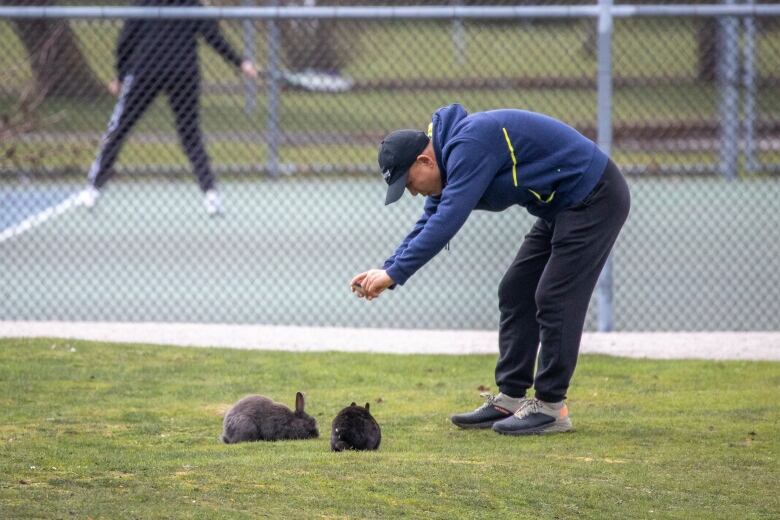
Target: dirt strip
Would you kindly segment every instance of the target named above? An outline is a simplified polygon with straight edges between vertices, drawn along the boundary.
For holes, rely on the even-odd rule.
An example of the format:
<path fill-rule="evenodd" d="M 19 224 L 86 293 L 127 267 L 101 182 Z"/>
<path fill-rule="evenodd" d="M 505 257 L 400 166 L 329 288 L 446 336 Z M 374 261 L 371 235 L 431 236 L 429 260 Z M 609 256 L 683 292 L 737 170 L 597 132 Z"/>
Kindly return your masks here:
<path fill-rule="evenodd" d="M 356 329 L 357 328 L 171 323 L 50 322 L 46 321 L 0 321 L 0 338 L 44 337 L 91 340 L 125 343 L 142 343 L 202 347 L 216 347 L 265 350 L 374 352 L 403 354 L 497 354 L 497 335 L 496 331 L 451 330 Z M 780 332 L 618 332 L 614 333 L 584 333 L 581 353 L 595 353 L 638 358 L 669 359 L 762 360 L 780 361 Z"/>

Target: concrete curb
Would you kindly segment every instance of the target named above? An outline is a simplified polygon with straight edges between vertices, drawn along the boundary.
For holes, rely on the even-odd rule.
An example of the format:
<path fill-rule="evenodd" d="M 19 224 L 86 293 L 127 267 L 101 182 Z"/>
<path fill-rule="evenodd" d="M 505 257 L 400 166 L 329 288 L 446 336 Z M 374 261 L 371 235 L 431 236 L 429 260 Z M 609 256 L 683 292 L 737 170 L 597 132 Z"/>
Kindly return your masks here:
<path fill-rule="evenodd" d="M 371 352 L 401 354 L 497 354 L 497 335 L 496 331 L 454 330 L 360 329 L 356 328 L 174 323 L 148 323 L 28 321 L 0 321 L 0 338 L 47 337 L 129 343 L 142 343 L 199 347 L 217 347 L 265 350 Z M 780 332 L 621 332 L 617 333 L 584 333 L 580 353 L 595 353 L 636 358 L 669 359 L 752 360 L 780 361 Z"/>

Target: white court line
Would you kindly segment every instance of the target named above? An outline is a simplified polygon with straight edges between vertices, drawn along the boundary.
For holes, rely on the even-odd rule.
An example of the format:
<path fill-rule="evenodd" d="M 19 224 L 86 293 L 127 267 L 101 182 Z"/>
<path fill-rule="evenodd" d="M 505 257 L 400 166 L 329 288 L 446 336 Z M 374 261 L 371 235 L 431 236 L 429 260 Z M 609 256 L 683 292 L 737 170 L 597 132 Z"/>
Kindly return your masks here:
<path fill-rule="evenodd" d="M 0 243 L 10 239 L 46 222 L 51 219 L 83 204 L 81 197 L 81 190 L 64 200 L 58 204 L 45 209 L 15 225 L 10 226 L 0 232 Z"/>
<path fill-rule="evenodd" d="M 372 352 L 400 354 L 498 354 L 497 332 L 481 330 L 436 330 L 372 329 L 327 327 L 139 322 L 0 321 L 0 338 L 43 337 L 105 341 L 109 342 L 267 350 L 282 350 L 299 352 L 314 351 Z M 771 332 L 640 332 L 584 333 L 580 352 L 584 354 L 594 353 L 637 358 L 667 359 L 768 360 L 780 361 L 780 331 Z"/>

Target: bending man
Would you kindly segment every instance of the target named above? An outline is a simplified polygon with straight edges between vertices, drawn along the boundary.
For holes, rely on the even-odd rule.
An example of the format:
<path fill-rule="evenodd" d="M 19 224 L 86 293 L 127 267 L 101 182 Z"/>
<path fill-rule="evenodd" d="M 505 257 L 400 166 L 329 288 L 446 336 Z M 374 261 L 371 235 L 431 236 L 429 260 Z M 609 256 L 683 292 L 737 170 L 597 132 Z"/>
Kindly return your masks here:
<path fill-rule="evenodd" d="M 371 269 L 352 278 L 351 287 L 357 296 L 371 300 L 396 284 L 403 285 L 413 274 L 438 253 L 459 230 L 473 210 L 501 211 L 519 204 L 538 217 L 499 285 L 499 355 L 495 372 L 499 395 L 488 395 L 485 403 L 474 411 L 451 416 L 452 422 L 462 428 L 492 428 L 498 433 L 514 435 L 568 431 L 572 427 L 565 399 L 576 364 L 588 304 L 600 273 L 629 212 L 630 196 L 627 184 L 617 167 L 594 143 L 564 123 L 544 115 L 523 110 L 505 109 L 469 114 L 458 103 L 439 109 L 433 116 L 428 134 L 415 130 L 398 130 L 388 135 L 379 146 L 379 165 L 388 187 L 385 205 L 397 201 L 406 189 L 413 195 L 426 195 L 424 211 L 417 223 L 381 269 Z M 534 396 L 527 394 L 533 386 Z"/>

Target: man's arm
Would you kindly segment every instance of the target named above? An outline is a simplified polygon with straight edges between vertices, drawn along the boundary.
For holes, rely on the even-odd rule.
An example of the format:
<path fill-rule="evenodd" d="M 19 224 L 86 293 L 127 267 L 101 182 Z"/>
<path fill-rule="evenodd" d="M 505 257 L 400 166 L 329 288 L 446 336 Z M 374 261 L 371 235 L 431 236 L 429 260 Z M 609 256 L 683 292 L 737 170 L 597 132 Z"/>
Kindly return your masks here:
<path fill-rule="evenodd" d="M 207 43 L 227 61 L 239 68 L 242 64 L 242 57 L 234 50 L 232 46 L 223 35 L 219 27 L 217 20 L 211 19 L 201 21 L 201 27 L 200 31 Z"/>
<path fill-rule="evenodd" d="M 401 285 L 440 251 L 460 229 L 482 196 L 501 165 L 503 159 L 486 151 L 490 149 L 476 140 L 466 139 L 456 145 L 450 153 L 447 164 L 448 182 L 441 195 L 441 199 L 434 214 L 430 216 L 414 238 L 410 240 L 404 250 L 394 258 L 393 264 L 387 267 L 386 272 L 395 282 Z"/>
<path fill-rule="evenodd" d="M 407 247 L 410 241 L 416 237 L 424 227 L 431 216 L 435 213 L 441 198 L 440 196 L 431 196 L 426 198 L 424 207 L 424 211 L 422 215 L 416 223 L 413 228 L 407 235 L 391 256 L 384 262 L 382 269 L 386 269 L 394 263 L 396 257 L 403 253 Z"/>

